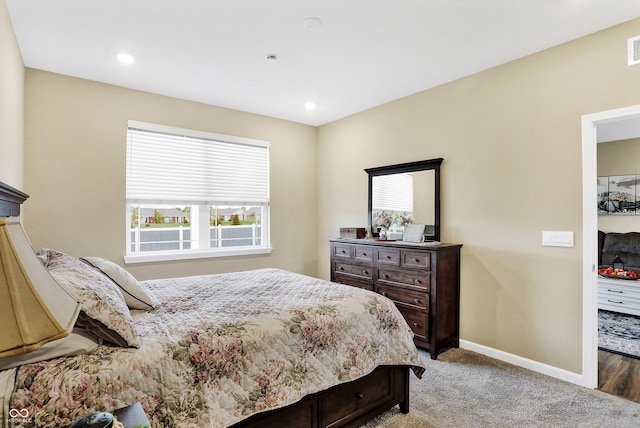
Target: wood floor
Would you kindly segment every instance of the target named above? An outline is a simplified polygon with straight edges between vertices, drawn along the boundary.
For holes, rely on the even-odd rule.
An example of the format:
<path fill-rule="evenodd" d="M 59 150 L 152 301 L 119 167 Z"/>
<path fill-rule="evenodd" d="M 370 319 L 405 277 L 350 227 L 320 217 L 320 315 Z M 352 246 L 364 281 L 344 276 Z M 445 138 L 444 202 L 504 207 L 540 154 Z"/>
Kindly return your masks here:
<path fill-rule="evenodd" d="M 631 400 L 636 402 L 640 402 L 640 359 L 632 358 L 600 350 L 598 350 L 598 389 L 605 392 Z"/>

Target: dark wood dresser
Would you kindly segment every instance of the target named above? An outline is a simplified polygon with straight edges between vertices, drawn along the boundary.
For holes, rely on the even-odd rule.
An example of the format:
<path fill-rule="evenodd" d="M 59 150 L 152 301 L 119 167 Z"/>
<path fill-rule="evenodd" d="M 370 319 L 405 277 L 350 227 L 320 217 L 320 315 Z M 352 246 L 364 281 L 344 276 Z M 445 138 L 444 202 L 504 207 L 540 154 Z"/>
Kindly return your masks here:
<path fill-rule="evenodd" d="M 393 300 L 415 334 L 414 339 L 416 345 L 428 349 L 432 359 L 436 359 L 441 349 L 450 346 L 459 347 L 460 254 L 461 244 L 415 244 L 398 241 L 379 241 L 363 239 L 330 239 L 331 259 L 331 281 L 367 289 L 381 294 Z"/>

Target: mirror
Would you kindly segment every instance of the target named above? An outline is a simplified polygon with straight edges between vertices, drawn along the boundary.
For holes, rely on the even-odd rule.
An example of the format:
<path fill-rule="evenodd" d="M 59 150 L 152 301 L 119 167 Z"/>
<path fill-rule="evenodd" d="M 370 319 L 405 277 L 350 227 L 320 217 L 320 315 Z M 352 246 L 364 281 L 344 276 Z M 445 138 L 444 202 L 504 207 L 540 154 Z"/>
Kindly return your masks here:
<path fill-rule="evenodd" d="M 365 169 L 368 175 L 368 224 L 375 233 L 376 229 L 376 218 L 383 212 L 393 218 L 388 239 L 402 240 L 406 222 L 425 225 L 424 241 L 440 241 L 440 166 L 443 158 L 427 160 Z"/>

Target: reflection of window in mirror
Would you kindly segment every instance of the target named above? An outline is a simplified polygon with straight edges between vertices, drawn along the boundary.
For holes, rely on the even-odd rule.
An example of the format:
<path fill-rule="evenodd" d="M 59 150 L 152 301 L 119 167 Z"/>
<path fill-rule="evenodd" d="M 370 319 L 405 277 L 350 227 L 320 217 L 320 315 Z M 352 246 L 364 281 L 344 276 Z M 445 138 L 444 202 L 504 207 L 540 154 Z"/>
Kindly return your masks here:
<path fill-rule="evenodd" d="M 379 214 L 384 211 L 396 219 L 400 216 L 413 219 L 414 184 L 413 177 L 413 173 L 403 173 L 399 174 L 395 174 L 376 176 L 372 177 L 372 214 L 374 223 Z M 391 224 L 390 233 L 402 233 L 403 229 L 402 225 L 397 220 Z"/>
<path fill-rule="evenodd" d="M 378 214 L 383 211 L 390 214 L 395 220 L 390 229 L 394 239 L 401 239 L 404 229 L 401 217 L 408 219 L 410 223 L 433 225 L 435 221 L 434 203 L 435 193 L 435 174 L 433 170 L 421 171 L 376 176 L 372 177 L 372 223 L 375 224 Z"/>

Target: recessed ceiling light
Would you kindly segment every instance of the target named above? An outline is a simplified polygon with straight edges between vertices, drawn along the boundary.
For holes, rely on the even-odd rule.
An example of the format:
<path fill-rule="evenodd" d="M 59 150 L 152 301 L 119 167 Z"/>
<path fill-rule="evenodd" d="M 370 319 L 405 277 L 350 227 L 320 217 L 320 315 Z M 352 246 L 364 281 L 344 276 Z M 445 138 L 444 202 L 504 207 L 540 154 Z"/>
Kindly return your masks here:
<path fill-rule="evenodd" d="M 312 110 L 316 108 L 316 103 L 312 102 L 306 102 L 304 105 L 304 107 L 308 110 Z"/>
<path fill-rule="evenodd" d="M 120 62 L 127 65 L 132 64 L 135 60 L 135 58 L 131 55 L 127 53 L 118 53 L 116 59 Z"/>
<path fill-rule="evenodd" d="M 272 63 L 277 61 L 278 57 L 276 54 L 268 54 L 265 58 L 267 61 Z"/>
<path fill-rule="evenodd" d="M 303 20 L 303 24 L 304 28 L 310 31 L 315 31 L 321 28 L 323 23 L 322 24 L 322 20 L 316 17 L 308 17 Z"/>

